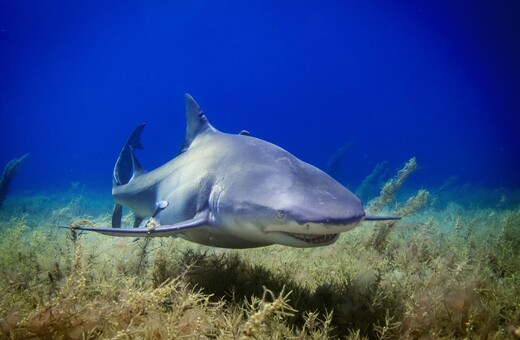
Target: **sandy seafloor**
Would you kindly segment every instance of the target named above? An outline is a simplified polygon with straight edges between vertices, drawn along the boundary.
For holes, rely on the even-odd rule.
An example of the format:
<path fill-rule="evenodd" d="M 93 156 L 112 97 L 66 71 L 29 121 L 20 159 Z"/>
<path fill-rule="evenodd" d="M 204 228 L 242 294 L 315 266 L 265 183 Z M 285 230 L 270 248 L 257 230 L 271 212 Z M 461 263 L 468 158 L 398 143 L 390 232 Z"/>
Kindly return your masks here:
<path fill-rule="evenodd" d="M 59 227 L 77 222 L 99 226 L 109 226 L 112 204 L 109 190 L 97 192 L 80 183 L 73 183 L 67 192 L 12 192 L 0 211 L 0 269 L 0 338 L 36 338 L 170 339 L 183 338 L 315 338 L 414 338 L 418 339 L 449 338 L 473 338 L 512 339 L 520 337 L 520 193 L 500 188 L 491 190 L 469 185 L 430 190 L 427 201 L 394 225 L 364 222 L 358 228 L 343 234 L 332 246 L 304 249 L 276 246 L 247 250 L 229 250 L 204 247 L 176 238 L 149 239 L 112 238 L 91 233 L 79 234 L 75 240 L 68 230 Z M 379 212 L 397 212 L 416 191 L 412 188 L 408 188 Z M 123 218 L 126 227 L 130 227 L 133 219 L 129 211 Z"/>

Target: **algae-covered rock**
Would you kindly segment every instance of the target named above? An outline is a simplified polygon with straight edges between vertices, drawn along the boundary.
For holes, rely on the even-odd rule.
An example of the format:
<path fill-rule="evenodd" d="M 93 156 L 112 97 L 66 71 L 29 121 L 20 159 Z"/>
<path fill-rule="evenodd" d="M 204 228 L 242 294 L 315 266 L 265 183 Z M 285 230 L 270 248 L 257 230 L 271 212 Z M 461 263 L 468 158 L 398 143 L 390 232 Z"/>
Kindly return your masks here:
<path fill-rule="evenodd" d="M 26 154 L 21 157 L 17 159 L 14 159 L 8 162 L 3 171 L 2 176 L 0 180 L 0 209 L 4 200 L 7 195 L 9 186 L 12 181 L 18 173 L 18 170 L 21 165 L 30 154 Z"/>

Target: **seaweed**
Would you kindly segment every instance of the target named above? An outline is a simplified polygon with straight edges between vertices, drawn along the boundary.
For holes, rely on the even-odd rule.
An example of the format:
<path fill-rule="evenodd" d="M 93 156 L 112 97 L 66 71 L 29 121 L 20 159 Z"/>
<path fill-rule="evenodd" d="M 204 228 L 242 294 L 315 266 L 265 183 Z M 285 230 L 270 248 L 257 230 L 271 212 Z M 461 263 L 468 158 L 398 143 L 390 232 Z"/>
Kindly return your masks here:
<path fill-rule="evenodd" d="M 375 184 L 376 179 L 381 178 L 382 174 L 387 166 L 387 162 L 385 161 L 376 165 L 372 172 L 365 178 L 355 192 L 357 196 L 363 199 L 367 198 L 372 191 Z"/>
<path fill-rule="evenodd" d="M 330 157 L 327 162 L 326 167 L 326 173 L 328 174 L 337 180 L 340 180 L 340 176 L 342 173 L 343 164 L 349 151 L 350 151 L 352 145 L 351 141 L 343 145 L 334 152 Z"/>
<path fill-rule="evenodd" d="M 376 213 L 382 208 L 387 205 L 391 203 L 395 198 L 397 192 L 412 173 L 414 173 L 417 169 L 417 162 L 415 157 L 413 157 L 405 164 L 403 168 L 399 170 L 395 177 L 386 182 L 382 188 L 379 196 L 371 201 L 370 201 L 368 205 L 370 210 Z"/>
<path fill-rule="evenodd" d="M 15 159 L 8 162 L 3 171 L 2 176 L 0 179 L 0 208 L 1 208 L 9 190 L 9 186 L 18 173 L 19 168 L 27 158 L 30 154 L 26 154 L 19 158 Z"/>
<path fill-rule="evenodd" d="M 379 213 L 400 213 L 405 217 L 388 230 L 378 248 L 372 245 L 379 228 L 368 223 L 342 235 L 334 245 L 320 248 L 301 249 L 278 246 L 238 251 L 203 247 L 175 238 L 131 240 L 84 233 L 71 240 L 69 232 L 56 227 L 55 223 L 89 223 L 95 225 L 109 225 L 111 216 L 100 212 L 99 206 L 111 206 L 94 202 L 87 192 L 79 200 L 75 191 L 65 198 L 56 199 L 52 196 L 26 196 L 10 200 L 0 214 L 0 287 L 3 294 L 0 303 L 0 338 L 168 339 L 173 338 L 291 338 L 308 339 L 338 338 L 349 339 L 442 338 L 515 338 L 520 331 L 520 203 L 510 208 L 467 208 L 454 201 L 442 208 L 428 203 L 429 193 L 421 189 L 408 198 L 395 194 L 390 202 L 380 208 Z M 20 214 L 13 204 L 20 206 L 35 204 L 39 207 L 30 214 Z M 131 228 L 132 215 L 125 215 L 122 222 Z"/>
<path fill-rule="evenodd" d="M 418 165 L 415 158 L 411 158 L 397 173 L 395 177 L 386 182 L 382 188 L 379 196 L 370 201 L 368 205 L 368 210 L 372 213 L 377 213 L 386 206 L 388 206 L 394 202 L 397 193 L 411 174 L 416 171 Z M 411 197 L 403 204 L 396 204 L 393 210 L 390 214 L 401 217 L 410 215 L 425 207 L 431 194 L 426 190 L 420 189 L 417 194 Z M 379 252 L 382 252 L 387 243 L 388 236 L 398 222 L 395 220 L 379 222 L 375 224 L 373 232 L 366 245 L 373 247 Z"/>

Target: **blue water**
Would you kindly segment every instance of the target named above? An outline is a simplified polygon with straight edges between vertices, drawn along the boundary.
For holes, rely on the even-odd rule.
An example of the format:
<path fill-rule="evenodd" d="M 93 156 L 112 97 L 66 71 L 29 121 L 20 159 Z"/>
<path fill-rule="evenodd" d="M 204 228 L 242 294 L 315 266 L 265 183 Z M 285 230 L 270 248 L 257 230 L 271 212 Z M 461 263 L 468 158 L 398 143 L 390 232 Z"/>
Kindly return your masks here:
<path fill-rule="evenodd" d="M 147 122 L 143 137 L 144 151 L 137 154 L 145 168 L 153 169 L 175 156 L 184 138 L 184 92 L 190 92 L 203 108 L 212 124 L 221 131 L 236 133 L 246 128 L 252 135 L 276 143 L 306 161 L 324 169 L 330 156 L 342 145 L 351 143 L 341 167 L 341 182 L 354 187 L 381 161 L 388 161 L 391 168 L 398 168 L 414 155 L 422 167 L 412 179 L 417 187 L 437 187 L 454 174 L 458 182 L 490 187 L 520 188 L 520 62 L 520 1 L 483 2 L 467 1 L 176 1 L 0 1 L 0 166 L 28 152 L 32 153 L 13 184 L 13 190 L 68 188 L 73 181 L 110 192 L 112 167 L 123 144 L 136 124 Z"/>

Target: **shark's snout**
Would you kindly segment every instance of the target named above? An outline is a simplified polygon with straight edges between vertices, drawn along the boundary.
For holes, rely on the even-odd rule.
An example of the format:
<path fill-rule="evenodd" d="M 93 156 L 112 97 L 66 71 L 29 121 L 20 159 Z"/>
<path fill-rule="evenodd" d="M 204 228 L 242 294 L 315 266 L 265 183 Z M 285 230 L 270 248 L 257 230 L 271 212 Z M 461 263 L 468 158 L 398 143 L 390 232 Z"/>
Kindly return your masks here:
<path fill-rule="evenodd" d="M 318 194 L 310 195 L 306 196 L 305 204 L 297 207 L 290 213 L 292 219 L 307 229 L 321 229 L 322 232 L 340 232 L 351 229 L 353 225 L 356 225 L 364 218 L 365 214 L 361 201 L 353 194 L 345 188 L 342 187 L 330 198 L 325 199 Z M 336 189 L 334 186 L 331 190 Z"/>
<path fill-rule="evenodd" d="M 282 223 L 274 224 L 265 228 L 266 233 L 271 234 L 270 237 L 277 239 L 277 243 L 298 247 L 310 247 L 327 245 L 335 242 L 339 238 L 339 234 L 350 230 L 356 227 L 365 217 L 365 212 L 359 199 L 353 194 L 345 188 L 333 185 L 328 187 L 329 191 L 325 193 L 321 190 L 314 190 L 307 188 L 301 191 L 298 197 L 294 197 L 295 205 L 287 207 Z"/>
<path fill-rule="evenodd" d="M 327 245 L 336 242 L 339 237 L 339 234 L 350 230 L 356 227 L 363 219 L 365 215 L 364 211 L 362 207 L 358 209 L 345 209 L 341 211 L 332 212 L 324 207 L 320 209 L 300 209 L 294 214 L 286 213 L 282 221 L 265 226 L 263 230 L 270 239 L 276 240 L 276 243 L 297 247 L 311 247 Z"/>

